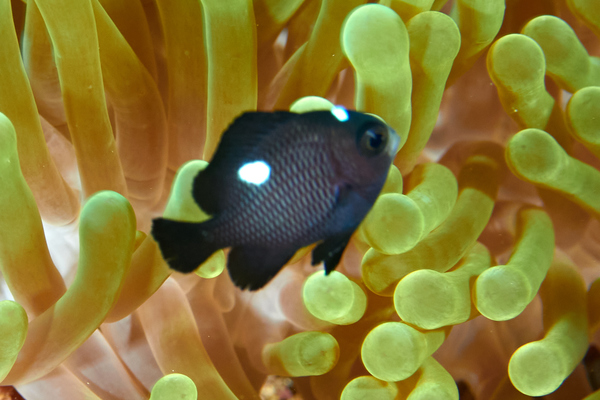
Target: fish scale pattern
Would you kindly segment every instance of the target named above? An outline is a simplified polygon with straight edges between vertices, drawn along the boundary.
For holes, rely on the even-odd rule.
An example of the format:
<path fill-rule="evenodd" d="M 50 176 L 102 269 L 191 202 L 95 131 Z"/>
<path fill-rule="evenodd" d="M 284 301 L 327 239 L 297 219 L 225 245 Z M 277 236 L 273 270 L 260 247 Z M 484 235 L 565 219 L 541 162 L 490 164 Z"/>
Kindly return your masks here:
<path fill-rule="evenodd" d="M 269 147 L 261 158 L 272 168 L 269 180 L 261 185 L 253 185 L 238 179 L 230 183 L 232 187 L 231 194 L 239 206 L 232 210 L 226 210 L 219 217 L 220 223 L 214 232 L 216 243 L 227 245 L 266 245 L 296 243 L 301 247 L 322 239 L 327 235 L 327 222 L 331 217 L 336 200 L 335 181 L 330 154 L 327 148 L 327 138 L 316 134 L 304 134 L 300 139 L 297 132 L 290 132 L 275 139 L 278 143 Z M 292 140 L 292 146 L 286 143 Z"/>

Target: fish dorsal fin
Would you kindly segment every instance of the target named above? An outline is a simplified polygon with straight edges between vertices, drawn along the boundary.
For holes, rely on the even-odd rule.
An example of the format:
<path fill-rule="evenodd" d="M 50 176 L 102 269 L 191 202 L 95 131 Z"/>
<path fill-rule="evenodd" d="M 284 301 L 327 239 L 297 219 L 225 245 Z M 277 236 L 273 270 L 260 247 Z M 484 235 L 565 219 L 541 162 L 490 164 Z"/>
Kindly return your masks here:
<path fill-rule="evenodd" d="M 229 254 L 227 267 L 231 278 L 235 285 L 243 289 L 258 290 L 268 283 L 283 267 L 294 255 L 297 249 L 283 249 L 279 247 L 271 247 L 239 246 L 231 249 Z"/>
<path fill-rule="evenodd" d="M 278 127 L 287 122 L 298 114 L 285 111 L 277 111 L 273 112 L 248 112 L 244 113 L 233 121 L 223 134 L 213 160 L 216 158 L 221 151 L 229 152 L 232 147 L 246 149 L 255 147 L 259 143 L 274 130 Z"/>
<path fill-rule="evenodd" d="M 207 213 L 213 215 L 218 213 L 226 197 L 228 180 L 237 179 L 237 170 L 245 163 L 253 159 L 256 148 L 279 127 L 299 114 L 283 111 L 275 112 L 246 112 L 236 119 L 223 134 L 220 142 L 207 168 L 199 173 L 194 181 L 193 190 L 193 197 L 200 207 Z"/>

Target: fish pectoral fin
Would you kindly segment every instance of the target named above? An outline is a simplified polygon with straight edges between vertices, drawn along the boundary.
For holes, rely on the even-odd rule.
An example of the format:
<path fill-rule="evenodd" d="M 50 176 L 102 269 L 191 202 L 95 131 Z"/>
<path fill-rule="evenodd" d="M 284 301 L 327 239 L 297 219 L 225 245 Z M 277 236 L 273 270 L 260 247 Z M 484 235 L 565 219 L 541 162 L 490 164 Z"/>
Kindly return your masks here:
<path fill-rule="evenodd" d="M 283 267 L 294 255 L 297 249 L 267 248 L 251 246 L 239 246 L 231 249 L 228 258 L 228 270 L 231 278 L 235 285 L 243 289 L 258 290 L 268 283 Z"/>
<path fill-rule="evenodd" d="M 312 265 L 316 265 L 323 261 L 325 265 L 325 272 L 327 275 L 336 268 L 348 243 L 350 240 L 354 230 L 342 233 L 328 238 L 317 246 L 312 253 Z"/>
<path fill-rule="evenodd" d="M 207 229 L 211 224 L 211 220 L 201 223 L 196 223 L 179 221 L 162 218 L 157 218 L 153 220 L 151 232 L 154 239 L 158 244 L 163 257 L 171 269 L 184 273 L 188 273 L 193 271 L 206 261 L 218 249 L 209 239 L 209 235 Z"/>

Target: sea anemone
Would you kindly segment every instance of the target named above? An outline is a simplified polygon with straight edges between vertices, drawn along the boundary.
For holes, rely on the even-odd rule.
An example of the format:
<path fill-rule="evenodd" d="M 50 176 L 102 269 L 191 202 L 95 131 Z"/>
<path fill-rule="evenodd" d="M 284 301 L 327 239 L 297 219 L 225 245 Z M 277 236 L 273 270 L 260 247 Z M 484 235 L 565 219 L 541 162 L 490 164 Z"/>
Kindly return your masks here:
<path fill-rule="evenodd" d="M 129 0 L 0 0 L 0 345 L 0 384 L 27 399 L 259 399 L 267 377 L 284 376 L 292 389 L 280 398 L 329 399 L 477 399 L 584 399 L 600 399 L 600 160 L 600 58 L 600 3 L 595 0 L 381 0 L 378 4 L 356 0 Z M 207 165 L 227 125 L 243 111 L 285 109 L 297 112 L 331 108 L 334 104 L 371 113 L 385 120 L 401 137 L 401 146 L 380 197 L 353 237 L 337 271 L 327 276 L 312 267 L 303 248 L 264 290 L 248 293 L 235 288 L 225 271 L 225 253 L 219 250 L 190 276 L 170 272 L 148 232 L 152 218 L 159 216 L 189 221 L 210 219 L 191 199 L 191 180 Z"/>

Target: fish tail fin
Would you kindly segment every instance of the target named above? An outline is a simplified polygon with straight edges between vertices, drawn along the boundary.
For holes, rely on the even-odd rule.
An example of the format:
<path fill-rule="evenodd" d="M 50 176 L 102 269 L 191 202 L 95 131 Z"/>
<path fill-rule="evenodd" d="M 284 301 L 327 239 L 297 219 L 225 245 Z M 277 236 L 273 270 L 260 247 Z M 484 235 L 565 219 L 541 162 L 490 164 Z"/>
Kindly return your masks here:
<path fill-rule="evenodd" d="M 205 223 L 195 223 L 178 221 L 161 218 L 157 218 L 153 220 L 151 232 L 153 237 L 158 244 L 163 257 L 171 269 L 184 273 L 188 273 L 193 271 L 206 261 L 218 248 L 211 242 L 207 240 L 207 232 Z"/>

